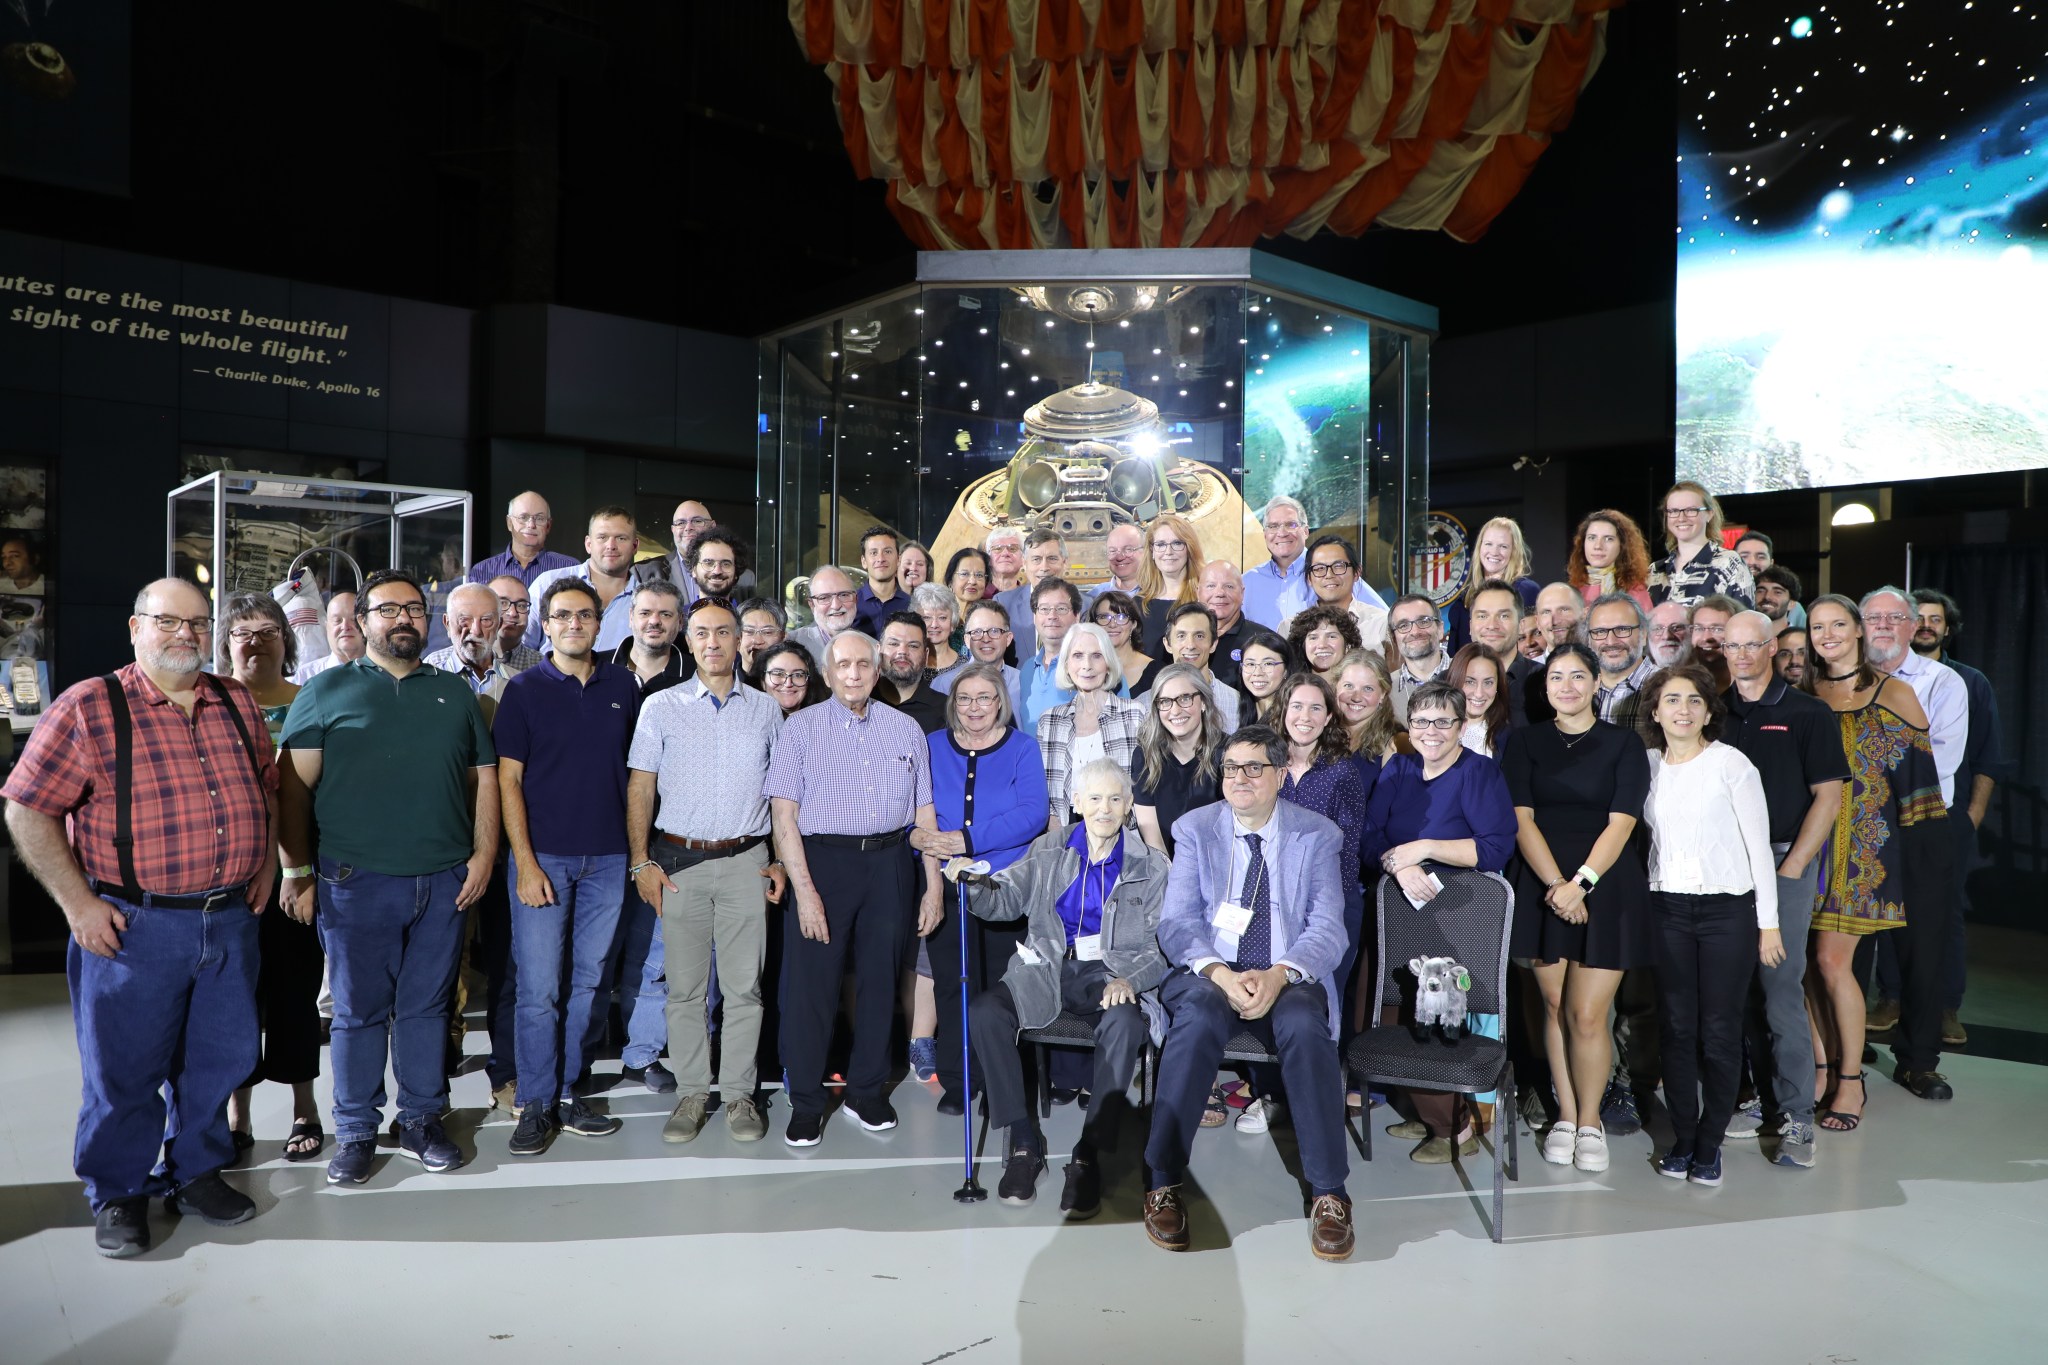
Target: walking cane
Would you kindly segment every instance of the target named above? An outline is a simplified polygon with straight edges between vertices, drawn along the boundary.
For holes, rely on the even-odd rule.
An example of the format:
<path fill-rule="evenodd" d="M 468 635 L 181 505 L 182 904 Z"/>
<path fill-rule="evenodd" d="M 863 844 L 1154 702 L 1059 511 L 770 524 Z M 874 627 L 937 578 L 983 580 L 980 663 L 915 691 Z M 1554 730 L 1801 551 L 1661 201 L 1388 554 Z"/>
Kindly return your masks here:
<path fill-rule="evenodd" d="M 965 875 L 985 875 L 990 871 L 987 861 L 977 861 L 961 869 L 956 885 L 958 894 L 959 978 L 961 1024 L 961 1074 L 967 1102 L 962 1115 L 964 1184 L 952 1196 L 959 1203 L 983 1202 L 989 1194 L 976 1180 L 972 1129 L 973 1115 L 970 1042 L 968 1034 L 968 990 L 969 982 L 967 928 L 968 896 Z"/>

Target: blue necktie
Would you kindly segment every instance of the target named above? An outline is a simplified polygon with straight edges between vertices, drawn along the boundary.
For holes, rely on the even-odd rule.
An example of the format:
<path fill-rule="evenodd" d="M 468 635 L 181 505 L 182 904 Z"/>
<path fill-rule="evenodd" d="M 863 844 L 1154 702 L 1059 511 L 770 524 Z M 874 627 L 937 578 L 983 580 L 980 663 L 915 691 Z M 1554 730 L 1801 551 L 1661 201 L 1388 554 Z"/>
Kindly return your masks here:
<path fill-rule="evenodd" d="M 1271 967 L 1271 921 L 1269 884 L 1264 861 L 1261 855 L 1262 835 L 1253 833 L 1245 835 L 1249 856 L 1248 867 L 1241 894 L 1241 903 L 1251 911 L 1250 921 L 1239 939 L 1237 968 L 1241 971 Z"/>

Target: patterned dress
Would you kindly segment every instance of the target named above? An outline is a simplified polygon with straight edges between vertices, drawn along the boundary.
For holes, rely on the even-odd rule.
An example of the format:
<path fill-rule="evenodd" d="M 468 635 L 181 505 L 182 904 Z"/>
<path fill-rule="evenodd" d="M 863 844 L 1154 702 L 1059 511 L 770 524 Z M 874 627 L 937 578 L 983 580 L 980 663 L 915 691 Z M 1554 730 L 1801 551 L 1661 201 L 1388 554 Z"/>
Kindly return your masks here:
<path fill-rule="evenodd" d="M 1909 724 L 1873 697 L 1864 707 L 1839 713 L 1844 745 L 1852 775 L 1832 831 L 1820 854 L 1824 882 L 1817 896 L 1812 929 L 1860 935 L 1903 926 L 1922 861 L 1916 848 L 1925 838 L 1949 838 L 1936 768 L 1928 730 Z"/>

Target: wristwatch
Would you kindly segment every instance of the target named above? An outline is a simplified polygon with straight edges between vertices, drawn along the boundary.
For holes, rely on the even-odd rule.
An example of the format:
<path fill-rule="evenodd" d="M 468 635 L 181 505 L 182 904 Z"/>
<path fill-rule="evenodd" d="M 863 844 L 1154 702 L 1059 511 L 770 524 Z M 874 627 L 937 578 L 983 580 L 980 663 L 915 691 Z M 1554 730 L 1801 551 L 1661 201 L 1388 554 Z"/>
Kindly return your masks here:
<path fill-rule="evenodd" d="M 1302 984 L 1307 979 L 1303 973 L 1290 965 L 1283 968 L 1287 980 L 1290 985 Z"/>

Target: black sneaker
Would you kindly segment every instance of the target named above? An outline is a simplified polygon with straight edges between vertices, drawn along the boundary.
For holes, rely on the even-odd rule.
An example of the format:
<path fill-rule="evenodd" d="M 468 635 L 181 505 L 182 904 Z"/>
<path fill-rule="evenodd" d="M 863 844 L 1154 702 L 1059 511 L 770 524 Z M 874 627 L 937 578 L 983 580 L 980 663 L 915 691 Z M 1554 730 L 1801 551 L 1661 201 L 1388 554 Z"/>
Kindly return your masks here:
<path fill-rule="evenodd" d="M 1100 1175 L 1094 1162 L 1075 1158 L 1070 1161 L 1065 1171 L 1065 1184 L 1060 1205 L 1062 1213 L 1069 1219 L 1077 1221 L 1093 1217 L 1098 1212 L 1100 1203 Z"/>
<path fill-rule="evenodd" d="M 622 1074 L 627 1080 L 643 1084 L 648 1091 L 659 1094 L 674 1093 L 678 1087 L 677 1078 L 657 1060 L 644 1068 L 627 1066 L 622 1068 Z"/>
<path fill-rule="evenodd" d="M 428 1172 L 442 1172 L 457 1169 L 466 1164 L 467 1158 L 456 1144 L 448 1138 L 438 1119 L 429 1119 L 401 1126 L 397 1154 L 418 1160 Z"/>
<path fill-rule="evenodd" d="M 1634 1094 L 1628 1084 L 1618 1078 L 1611 1078 L 1601 1101 L 1600 1117 L 1603 1128 L 1610 1136 L 1626 1136 L 1641 1132 L 1643 1124 Z"/>
<path fill-rule="evenodd" d="M 105 1257 L 117 1259 L 136 1256 L 148 1250 L 151 1244 L 151 1236 L 147 1221 L 148 1200 L 142 1197 L 109 1201 L 95 1215 L 95 1241 L 97 1250 Z"/>
<path fill-rule="evenodd" d="M 556 1125 L 554 1106 L 537 1101 L 527 1105 L 519 1111 L 517 1125 L 509 1144 L 509 1153 L 514 1156 L 532 1156 L 542 1154 L 550 1144 Z"/>
<path fill-rule="evenodd" d="M 949 1089 L 943 1091 L 936 1104 L 936 1112 L 942 1115 L 956 1117 L 964 1115 L 966 1111 L 966 1103 L 958 1091 Z"/>
<path fill-rule="evenodd" d="M 328 1164 L 326 1177 L 329 1184 L 363 1184 L 368 1180 L 376 1151 L 375 1140 L 365 1139 L 359 1141 L 339 1143 Z"/>
<path fill-rule="evenodd" d="M 896 1128 L 898 1121 L 897 1113 L 885 1098 L 877 1096 L 863 1101 L 848 1100 L 846 1106 L 855 1116 L 864 1129 L 871 1132 L 881 1132 Z"/>
<path fill-rule="evenodd" d="M 785 1135 L 785 1144 L 792 1147 L 809 1147 L 818 1145 L 821 1141 L 823 1120 L 821 1115 L 796 1111 L 790 1116 Z"/>
<path fill-rule="evenodd" d="M 563 1132 L 583 1137 L 599 1137 L 612 1135 L 621 1129 L 622 1121 L 616 1117 L 591 1108 L 585 1100 L 579 1098 L 572 1101 L 565 1111 L 559 1115 L 558 1124 Z"/>
<path fill-rule="evenodd" d="M 172 1213 L 194 1213 L 211 1226 L 231 1226 L 250 1220 L 257 1212 L 255 1201 L 230 1186 L 215 1172 L 200 1177 L 186 1184 L 165 1199 L 167 1208 Z"/>
<path fill-rule="evenodd" d="M 1038 1176 L 1046 1170 L 1047 1164 L 1042 1151 L 1020 1147 L 1012 1150 L 997 1190 L 998 1197 L 1006 1204 L 1019 1206 L 1031 1204 L 1035 1197 L 1035 1187 Z"/>
<path fill-rule="evenodd" d="M 1942 1074 L 1933 1070 L 1915 1071 L 1901 1065 L 1894 1071 L 1894 1081 L 1919 1098 L 1932 1101 L 1947 1101 L 1953 1097 L 1953 1089 Z"/>

